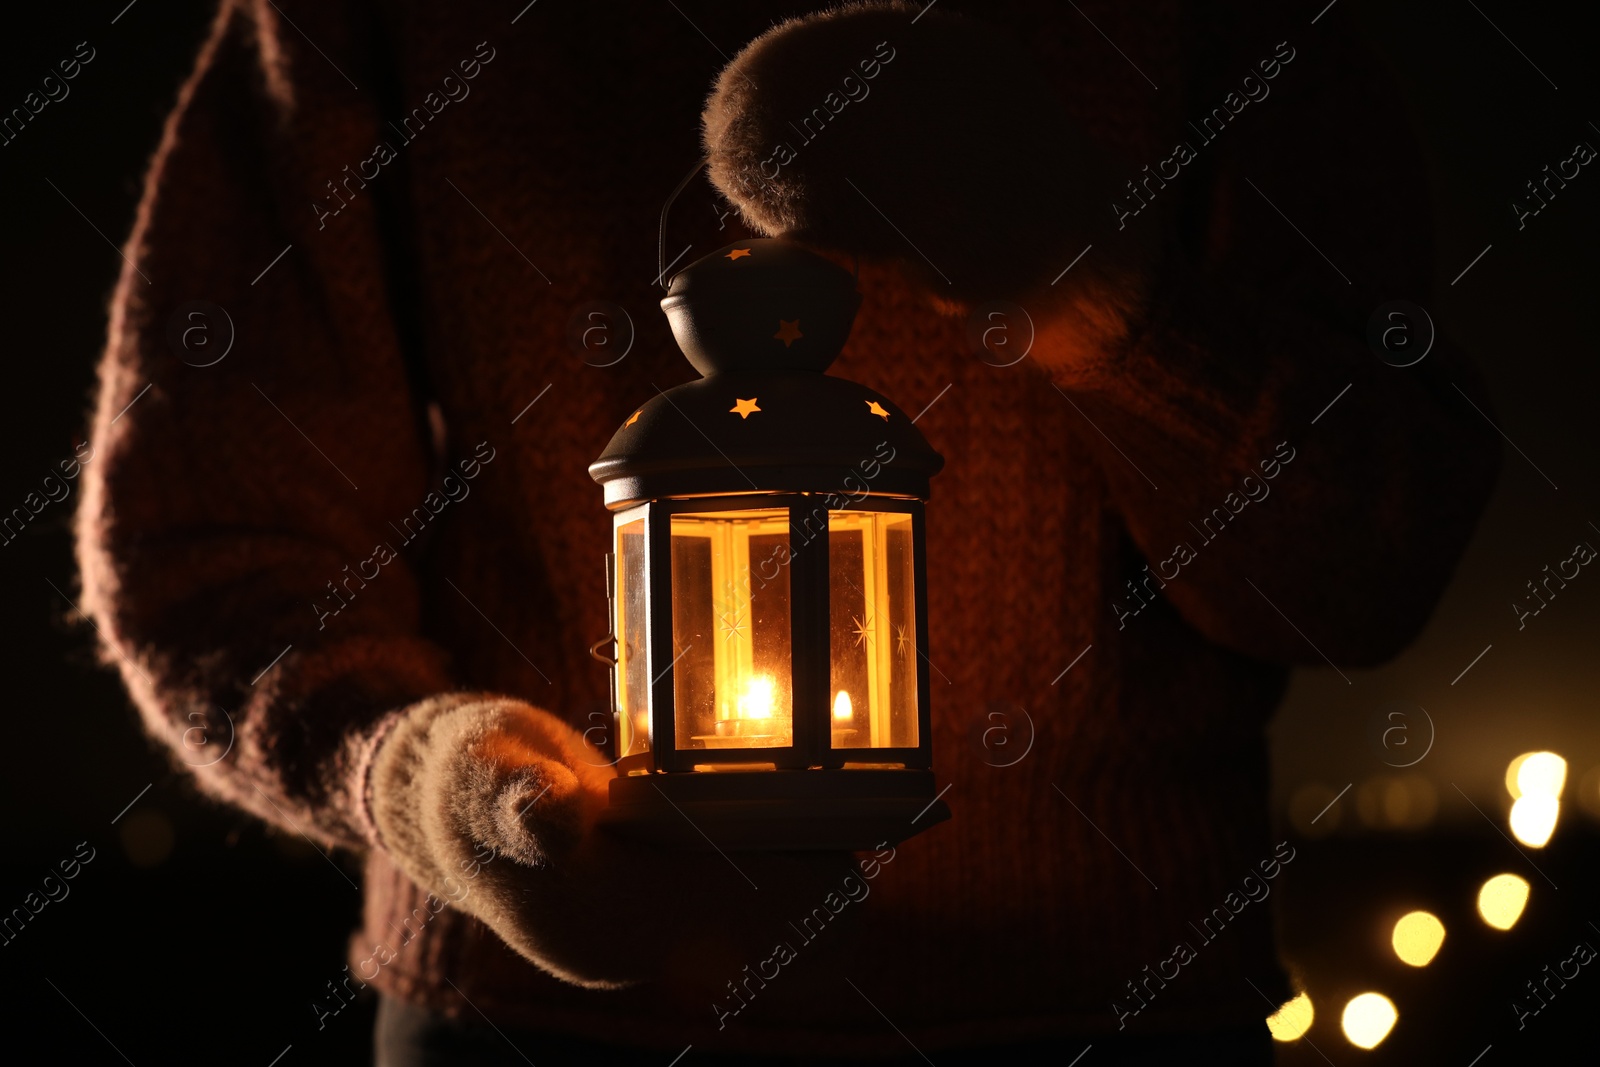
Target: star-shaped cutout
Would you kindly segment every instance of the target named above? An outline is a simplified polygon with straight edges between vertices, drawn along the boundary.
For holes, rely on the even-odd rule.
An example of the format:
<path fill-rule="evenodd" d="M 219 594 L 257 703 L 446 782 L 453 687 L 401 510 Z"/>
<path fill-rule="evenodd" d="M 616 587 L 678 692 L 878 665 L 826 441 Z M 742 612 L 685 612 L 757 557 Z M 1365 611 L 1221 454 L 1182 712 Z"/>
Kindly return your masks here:
<path fill-rule="evenodd" d="M 881 417 L 887 421 L 889 417 L 889 412 L 882 407 L 876 400 L 872 401 L 866 401 L 870 413 Z"/>
<path fill-rule="evenodd" d="M 722 624 L 722 629 L 727 639 L 731 640 L 743 635 L 746 628 L 742 611 L 734 610 L 719 615 L 719 620 Z"/>
<path fill-rule="evenodd" d="M 639 419 L 642 409 L 638 410 L 625 422 L 624 426 L 631 426 Z"/>
<path fill-rule="evenodd" d="M 853 632 L 857 635 L 856 647 L 860 647 L 864 643 L 868 642 L 872 637 L 874 632 L 870 615 L 864 622 L 860 619 L 852 615 L 854 626 Z"/>
<path fill-rule="evenodd" d="M 798 327 L 798 320 L 789 321 L 780 319 L 780 328 L 773 338 L 783 341 L 786 348 L 790 347 L 793 341 L 804 337 Z"/>
<path fill-rule="evenodd" d="M 741 258 L 752 256 L 752 250 L 748 248 L 743 249 L 735 249 L 729 252 L 725 257 L 735 261 Z"/>
<path fill-rule="evenodd" d="M 728 410 L 732 413 L 736 413 L 740 415 L 742 420 L 748 418 L 749 414 L 763 410 L 757 406 L 757 398 L 741 399 L 743 398 L 736 398 L 736 405 Z"/>

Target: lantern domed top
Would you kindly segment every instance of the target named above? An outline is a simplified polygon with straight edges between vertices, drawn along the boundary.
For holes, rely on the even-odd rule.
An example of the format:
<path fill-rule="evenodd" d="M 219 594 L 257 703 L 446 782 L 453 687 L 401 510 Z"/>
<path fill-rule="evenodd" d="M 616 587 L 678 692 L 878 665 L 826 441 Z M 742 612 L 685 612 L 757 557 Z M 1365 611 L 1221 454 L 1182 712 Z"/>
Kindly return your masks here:
<path fill-rule="evenodd" d="M 786 239 L 756 238 L 734 243 L 689 265 L 673 277 L 667 295 L 661 302 L 678 344 L 697 371 L 707 376 L 719 373 L 765 373 L 826 370 L 844 346 L 860 303 L 853 276 L 835 263 Z"/>
<path fill-rule="evenodd" d="M 903 410 L 881 394 L 861 384 L 823 373 L 843 348 L 860 302 L 853 276 L 829 260 L 782 238 L 737 241 L 695 262 L 675 276 L 662 303 L 678 343 L 701 377 L 650 398 L 625 421 L 588 472 L 604 486 L 607 506 L 618 508 L 649 499 L 691 495 L 806 492 L 927 498 L 929 480 L 944 463 Z"/>

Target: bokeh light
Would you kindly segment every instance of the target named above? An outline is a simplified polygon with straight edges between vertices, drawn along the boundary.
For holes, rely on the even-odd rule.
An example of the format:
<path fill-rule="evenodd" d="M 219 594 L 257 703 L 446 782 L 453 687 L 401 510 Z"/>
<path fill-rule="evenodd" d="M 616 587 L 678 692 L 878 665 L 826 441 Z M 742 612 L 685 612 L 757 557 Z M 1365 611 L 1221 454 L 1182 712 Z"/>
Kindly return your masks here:
<path fill-rule="evenodd" d="M 1356 816 L 1365 827 L 1378 830 L 1421 830 L 1433 823 L 1437 810 L 1437 794 L 1432 784 L 1424 776 L 1414 773 L 1394 775 L 1377 775 L 1364 780 L 1355 787 L 1353 795 Z"/>
<path fill-rule="evenodd" d="M 1398 1019 L 1397 1009 L 1390 999 L 1376 992 L 1367 992 L 1352 998 L 1345 1007 L 1341 1022 L 1344 1035 L 1351 1044 L 1364 1049 L 1373 1049 L 1387 1037 Z"/>
<path fill-rule="evenodd" d="M 1556 753 L 1545 751 L 1535 751 L 1521 754 L 1511 761 L 1507 768 L 1505 780 L 1507 790 L 1515 800 L 1527 795 L 1541 795 L 1559 799 L 1565 784 L 1567 773 L 1567 762 Z"/>
<path fill-rule="evenodd" d="M 1514 836 L 1525 845 L 1536 848 L 1543 847 L 1551 837 L 1559 817 L 1560 802 L 1553 796 L 1526 792 L 1513 803 L 1509 819 L 1510 827 Z"/>
<path fill-rule="evenodd" d="M 1441 921 L 1433 914 L 1421 910 L 1408 913 L 1395 923 L 1392 934 L 1392 945 L 1397 956 L 1404 962 L 1414 967 L 1422 967 L 1431 962 L 1439 950 L 1445 937 L 1445 929 Z"/>
<path fill-rule="evenodd" d="M 170 857 L 175 845 L 175 829 L 170 819 L 161 811 L 152 807 L 131 812 L 122 821 L 117 833 L 124 853 L 133 865 L 143 868 L 154 868 Z"/>
<path fill-rule="evenodd" d="M 1315 839 L 1327 836 L 1336 830 L 1341 822 L 1343 803 L 1334 803 L 1340 792 L 1317 781 L 1300 785 L 1290 798 L 1288 814 L 1291 824 L 1300 835 L 1309 839 Z"/>
<path fill-rule="evenodd" d="M 1525 880 L 1513 874 L 1500 874 L 1488 879 L 1480 889 L 1477 904 L 1480 915 L 1489 926 L 1502 930 L 1510 930 L 1521 916 L 1529 895 L 1529 883 Z"/>
<path fill-rule="evenodd" d="M 1529 752 L 1520 755 L 1511 760 L 1507 767 L 1505 774 L 1505 787 L 1513 799 L 1521 798 L 1522 793 L 1519 781 L 1520 770 L 1524 762 L 1535 753 Z"/>
<path fill-rule="evenodd" d="M 1309 1030 L 1314 1019 L 1314 1008 L 1309 995 L 1303 992 L 1286 1002 L 1272 1015 L 1266 1021 L 1273 1040 L 1281 1042 L 1291 1042 L 1299 1039 Z"/>

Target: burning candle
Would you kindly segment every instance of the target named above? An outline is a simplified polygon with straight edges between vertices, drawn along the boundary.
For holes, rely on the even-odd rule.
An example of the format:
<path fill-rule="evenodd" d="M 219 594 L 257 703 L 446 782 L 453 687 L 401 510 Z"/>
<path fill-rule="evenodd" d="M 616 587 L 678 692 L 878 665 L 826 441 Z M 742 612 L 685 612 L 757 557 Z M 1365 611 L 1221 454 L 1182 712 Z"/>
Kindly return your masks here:
<path fill-rule="evenodd" d="M 736 702 L 735 718 L 749 720 L 762 720 L 771 719 L 773 712 L 773 679 L 768 675 L 760 675 L 748 680 Z"/>
<path fill-rule="evenodd" d="M 833 704 L 832 715 L 836 723 L 850 722 L 853 718 L 853 706 L 848 692 L 841 690 L 837 693 Z"/>

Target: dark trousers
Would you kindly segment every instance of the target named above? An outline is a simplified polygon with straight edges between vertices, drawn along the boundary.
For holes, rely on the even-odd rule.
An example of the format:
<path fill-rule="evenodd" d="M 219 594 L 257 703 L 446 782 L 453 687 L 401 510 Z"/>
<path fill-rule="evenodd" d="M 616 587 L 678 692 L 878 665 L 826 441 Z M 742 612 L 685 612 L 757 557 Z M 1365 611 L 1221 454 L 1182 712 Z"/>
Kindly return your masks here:
<path fill-rule="evenodd" d="M 375 1038 L 377 1067 L 557 1067 L 667 1067 L 682 1049 L 638 1049 L 575 1038 L 493 1027 L 482 1021 L 455 1021 L 385 996 L 379 1004 Z M 906 1054 L 869 1061 L 903 1067 L 973 1067 L 1012 1063 L 1050 1063 L 1058 1067 L 1171 1067 L 1272 1067 L 1272 1043 L 1264 1022 L 1251 1027 L 1191 1034 L 1131 1037 L 1126 1035 L 930 1052 L 926 1058 L 907 1045 Z M 776 1055 L 766 1056 L 732 1055 L 694 1049 L 678 1067 L 859 1067 L 863 1060 Z"/>

